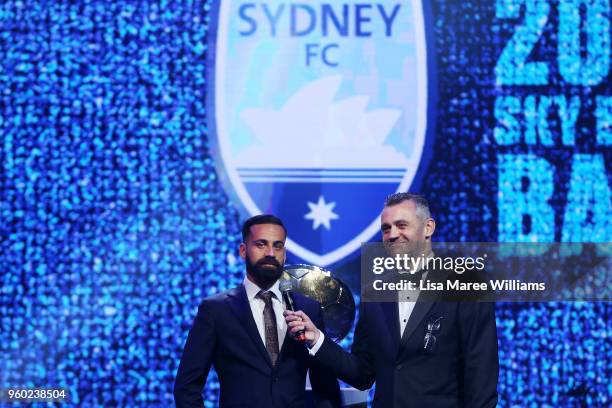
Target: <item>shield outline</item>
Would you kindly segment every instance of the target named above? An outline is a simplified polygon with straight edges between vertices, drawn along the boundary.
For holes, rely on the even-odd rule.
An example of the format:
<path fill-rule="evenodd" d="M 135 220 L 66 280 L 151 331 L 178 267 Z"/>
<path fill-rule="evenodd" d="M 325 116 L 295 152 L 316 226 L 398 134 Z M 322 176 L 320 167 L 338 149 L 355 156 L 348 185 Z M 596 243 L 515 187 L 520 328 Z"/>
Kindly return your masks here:
<path fill-rule="evenodd" d="M 248 217 L 263 213 L 254 202 L 240 178 L 231 157 L 225 122 L 216 118 L 224 116 L 223 96 L 223 92 L 217 92 L 225 82 L 225 55 L 230 4 L 233 0 L 225 0 L 215 4 L 211 11 L 211 25 L 209 33 L 208 50 L 206 61 L 207 78 L 214 87 L 207 86 L 206 105 L 211 113 L 207 117 L 210 147 L 218 177 L 226 193 L 242 215 Z M 415 39 L 417 67 L 416 66 L 418 92 L 421 96 L 417 101 L 417 118 L 414 148 L 419 154 L 410 155 L 408 166 L 396 191 L 407 191 L 414 181 L 424 159 L 428 113 L 429 86 L 428 82 L 425 19 L 423 6 L 420 0 L 411 0 Z M 324 267 L 334 263 L 350 255 L 371 239 L 380 230 L 379 221 L 380 213 L 378 213 L 364 230 L 354 238 L 332 251 L 322 255 L 317 254 L 303 247 L 287 236 L 286 248 L 300 259 Z M 217 50 L 224 51 L 220 54 Z"/>

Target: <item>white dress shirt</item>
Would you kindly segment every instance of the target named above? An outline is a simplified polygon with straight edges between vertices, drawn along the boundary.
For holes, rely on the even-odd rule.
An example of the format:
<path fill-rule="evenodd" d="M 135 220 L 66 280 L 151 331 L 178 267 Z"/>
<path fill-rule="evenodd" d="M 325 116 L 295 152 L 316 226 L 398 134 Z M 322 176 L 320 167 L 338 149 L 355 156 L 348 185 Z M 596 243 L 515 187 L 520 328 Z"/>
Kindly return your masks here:
<path fill-rule="evenodd" d="M 414 291 L 403 291 L 399 292 L 398 297 L 398 312 L 400 332 L 400 338 L 401 338 L 406 327 L 408 321 L 416 304 L 418 298 L 421 290 L 416 290 Z M 424 272 L 421 279 L 423 280 L 427 277 L 427 272 Z"/>
<path fill-rule="evenodd" d="M 265 327 L 263 313 L 265 303 L 263 300 L 256 297 L 257 295 L 262 289 L 245 277 L 243 282 L 253 317 L 264 346 L 265 344 Z M 272 303 L 277 325 L 279 352 L 282 347 L 287 330 L 287 326 L 283 314 L 285 307 L 282 301 L 282 295 L 279 288 L 279 281 L 277 281 L 268 291 L 272 292 L 275 296 L 272 297 Z"/>

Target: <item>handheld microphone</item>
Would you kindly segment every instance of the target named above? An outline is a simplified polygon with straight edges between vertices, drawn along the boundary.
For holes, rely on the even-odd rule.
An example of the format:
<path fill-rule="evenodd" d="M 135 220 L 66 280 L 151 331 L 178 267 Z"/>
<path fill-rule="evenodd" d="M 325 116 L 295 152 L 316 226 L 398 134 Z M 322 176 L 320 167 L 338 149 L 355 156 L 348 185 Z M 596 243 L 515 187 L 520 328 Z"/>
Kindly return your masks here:
<path fill-rule="evenodd" d="M 282 280 L 280 283 L 279 288 L 282 294 L 283 300 L 285 304 L 287 309 L 295 312 L 296 311 L 293 298 L 292 291 L 292 285 L 290 281 L 286 280 Z M 305 342 L 306 340 L 305 330 L 299 330 L 295 335 L 296 339 L 301 342 Z"/>

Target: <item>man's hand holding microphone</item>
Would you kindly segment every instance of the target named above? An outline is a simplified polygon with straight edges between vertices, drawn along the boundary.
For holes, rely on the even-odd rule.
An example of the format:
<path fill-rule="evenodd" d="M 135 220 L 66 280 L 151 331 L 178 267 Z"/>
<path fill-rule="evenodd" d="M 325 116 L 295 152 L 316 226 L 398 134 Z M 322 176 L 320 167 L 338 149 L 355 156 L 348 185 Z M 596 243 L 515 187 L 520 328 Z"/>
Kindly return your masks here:
<path fill-rule="evenodd" d="M 317 342 L 321 334 L 319 330 L 305 313 L 301 311 L 292 311 L 288 309 L 284 312 L 285 319 L 292 337 L 299 340 L 300 332 L 303 331 L 305 339 L 303 341 L 308 347 L 312 348 Z"/>
<path fill-rule="evenodd" d="M 279 288 L 282 294 L 286 308 L 284 315 L 291 336 L 296 340 L 305 344 L 311 349 L 317 342 L 320 336 L 320 332 L 305 313 L 296 309 L 292 293 L 292 286 L 290 282 L 286 280 L 282 280 Z"/>

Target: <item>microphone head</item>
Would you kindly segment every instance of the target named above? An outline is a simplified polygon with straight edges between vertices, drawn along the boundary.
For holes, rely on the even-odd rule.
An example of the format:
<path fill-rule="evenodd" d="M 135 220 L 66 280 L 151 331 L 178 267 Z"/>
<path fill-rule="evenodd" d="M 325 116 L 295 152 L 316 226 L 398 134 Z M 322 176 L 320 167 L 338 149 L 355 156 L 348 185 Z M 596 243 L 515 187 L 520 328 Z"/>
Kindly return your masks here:
<path fill-rule="evenodd" d="M 290 292 L 292 289 L 292 285 L 290 281 L 288 280 L 281 280 L 279 286 L 279 288 L 282 293 L 286 292 Z"/>

